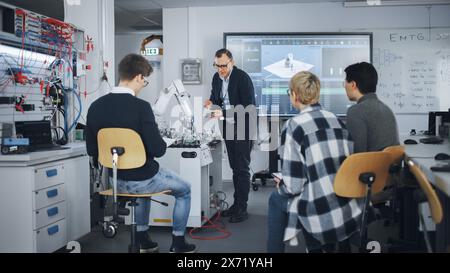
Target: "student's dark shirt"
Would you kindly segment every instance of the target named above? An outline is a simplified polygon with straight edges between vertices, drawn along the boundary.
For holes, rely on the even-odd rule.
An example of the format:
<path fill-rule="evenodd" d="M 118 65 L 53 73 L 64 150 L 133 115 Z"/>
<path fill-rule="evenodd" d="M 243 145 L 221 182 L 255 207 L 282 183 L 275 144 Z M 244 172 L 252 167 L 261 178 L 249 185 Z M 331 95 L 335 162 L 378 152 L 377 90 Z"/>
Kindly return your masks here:
<path fill-rule="evenodd" d="M 378 99 L 375 93 L 369 93 L 360 98 L 357 103 L 349 108 L 347 112 L 347 120 L 346 125 L 354 142 L 354 152 L 357 153 L 362 152 L 379 151 L 389 146 L 399 145 L 399 140 L 398 129 L 395 117 L 392 111 L 388 106 Z"/>
<path fill-rule="evenodd" d="M 92 103 L 88 111 L 86 128 L 85 129 L 87 152 L 91 156 L 96 160 L 98 156 L 97 134 L 100 129 L 105 128 L 128 128 L 134 130 L 140 135 L 145 147 L 147 159 L 146 163 L 141 167 L 135 169 L 123 170 L 118 170 L 118 178 L 128 181 L 140 181 L 148 179 L 154 176 L 159 170 L 159 165 L 153 158 L 164 156 L 166 149 L 166 144 L 160 134 L 153 112 L 149 103 L 130 94 L 120 93 L 122 94 L 110 93 L 98 99 Z"/>

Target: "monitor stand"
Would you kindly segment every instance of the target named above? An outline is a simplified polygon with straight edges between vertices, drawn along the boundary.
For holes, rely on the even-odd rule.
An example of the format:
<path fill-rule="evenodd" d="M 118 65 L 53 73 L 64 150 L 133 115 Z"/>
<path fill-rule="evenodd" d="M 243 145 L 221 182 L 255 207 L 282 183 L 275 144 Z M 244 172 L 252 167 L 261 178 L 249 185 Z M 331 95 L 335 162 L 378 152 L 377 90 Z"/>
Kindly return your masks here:
<path fill-rule="evenodd" d="M 269 151 L 269 169 L 254 173 L 251 180 L 252 189 L 256 192 L 259 188 L 259 185 L 257 184 L 256 179 L 260 179 L 262 187 L 266 185 L 266 180 L 271 179 L 273 179 L 272 175 L 270 174 L 278 172 L 278 159 L 279 161 L 278 149 L 276 149 L 272 151 Z M 268 121 L 269 131 L 270 133 L 271 127 L 271 121 L 270 119 Z M 279 138 L 277 137 L 276 141 L 278 142 Z M 277 147 L 279 146 L 277 142 Z M 272 141 L 272 139 L 269 140 Z"/>
<path fill-rule="evenodd" d="M 252 188 L 255 192 L 259 189 L 259 185 L 257 184 L 256 179 L 260 179 L 261 181 L 261 185 L 264 186 L 266 185 L 266 180 L 269 179 L 273 179 L 272 175 L 270 174 L 278 172 L 278 151 L 276 150 L 274 151 L 270 151 L 269 154 L 269 170 L 264 170 L 253 174 L 251 182 Z"/>

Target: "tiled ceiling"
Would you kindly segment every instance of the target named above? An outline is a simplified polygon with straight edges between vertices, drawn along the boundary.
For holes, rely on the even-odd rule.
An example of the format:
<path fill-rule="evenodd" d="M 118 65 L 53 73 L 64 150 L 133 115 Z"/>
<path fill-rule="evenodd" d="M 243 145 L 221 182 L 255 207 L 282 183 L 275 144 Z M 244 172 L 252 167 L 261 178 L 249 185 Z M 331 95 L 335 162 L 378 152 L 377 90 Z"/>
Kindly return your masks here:
<path fill-rule="evenodd" d="M 162 30 L 162 8 L 169 8 L 192 7 L 205 6 L 243 5 L 279 4 L 288 3 L 306 3 L 329 2 L 344 2 L 341 0 L 260 0 L 179 0 L 115 0 L 115 21 L 116 33 L 123 33 L 141 31 L 149 31 Z"/>
<path fill-rule="evenodd" d="M 338 2 L 343 3 L 359 2 L 364 3 L 364 0 L 115 0 L 115 5 L 116 33 L 122 33 L 140 31 L 147 31 L 162 30 L 162 8 L 169 8 L 194 7 L 205 6 L 247 5 L 277 4 L 298 3 Z M 381 2 L 392 3 L 424 4 L 429 3 L 444 2 L 444 0 L 381 0 Z"/>

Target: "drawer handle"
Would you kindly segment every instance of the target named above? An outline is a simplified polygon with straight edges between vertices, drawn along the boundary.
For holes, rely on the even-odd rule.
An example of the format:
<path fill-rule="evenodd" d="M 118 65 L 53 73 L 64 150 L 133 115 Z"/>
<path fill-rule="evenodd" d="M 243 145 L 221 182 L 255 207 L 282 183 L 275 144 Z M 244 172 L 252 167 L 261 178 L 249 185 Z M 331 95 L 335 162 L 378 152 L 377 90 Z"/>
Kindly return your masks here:
<path fill-rule="evenodd" d="M 51 217 L 58 214 L 59 210 L 58 212 L 58 207 L 53 207 L 55 208 L 48 209 L 47 212 L 48 216 Z"/>
<path fill-rule="evenodd" d="M 56 225 L 47 229 L 48 235 L 50 235 L 50 236 L 58 232 L 59 230 L 59 229 L 58 225 Z"/>
<path fill-rule="evenodd" d="M 54 190 L 47 191 L 47 197 L 50 198 L 54 197 L 58 195 L 58 190 L 56 189 L 52 189 Z"/>
<path fill-rule="evenodd" d="M 50 169 L 52 170 L 47 170 L 46 173 L 47 177 L 52 177 L 57 175 L 57 169 Z"/>

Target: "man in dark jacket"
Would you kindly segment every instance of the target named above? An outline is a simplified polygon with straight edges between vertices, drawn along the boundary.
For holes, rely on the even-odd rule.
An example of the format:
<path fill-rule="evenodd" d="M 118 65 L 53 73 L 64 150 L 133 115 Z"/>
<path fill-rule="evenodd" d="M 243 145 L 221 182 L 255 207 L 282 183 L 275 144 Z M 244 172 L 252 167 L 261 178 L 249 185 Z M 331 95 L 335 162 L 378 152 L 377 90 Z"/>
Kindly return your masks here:
<path fill-rule="evenodd" d="M 255 99 L 253 84 L 248 74 L 235 66 L 232 54 L 228 49 L 221 49 L 216 52 L 214 66 L 217 70 L 213 77 L 210 99 L 205 102 L 205 107 L 209 108 L 213 105 L 220 107 L 220 109 L 214 111 L 214 116 L 224 120 L 222 130 L 227 150 L 229 163 L 233 172 L 234 196 L 234 201 L 233 205 L 221 214 L 225 217 L 230 217 L 230 223 L 236 223 L 248 219 L 247 204 L 250 186 L 250 174 L 249 170 L 250 160 L 250 155 L 252 147 L 252 133 L 256 125 L 256 112 L 254 107 Z"/>
<path fill-rule="evenodd" d="M 159 132 L 152 109 L 149 103 L 136 97 L 143 88 L 148 85 L 148 78 L 153 70 L 145 58 L 136 54 L 129 54 L 123 58 L 119 64 L 119 86 L 115 87 L 111 92 L 92 103 L 88 111 L 86 129 L 85 128 L 87 152 L 97 161 L 98 153 L 97 133 L 103 128 L 128 128 L 134 130 L 140 135 L 145 148 L 147 159 L 142 167 L 126 170 L 118 170 L 118 192 L 122 193 L 141 194 L 171 190 L 170 194 L 175 197 L 175 203 L 173 214 L 172 244 L 169 252 L 186 253 L 195 252 L 195 245 L 186 243 L 184 235 L 190 211 L 191 196 L 190 191 L 190 184 L 182 179 L 176 174 L 163 168 L 159 168 L 159 164 L 153 159 L 165 155 L 166 145 Z M 147 232 L 149 223 L 151 199 L 147 198 L 138 198 L 138 204 L 136 208 L 137 238 L 140 245 L 140 252 L 154 252 L 158 250 L 158 243 L 151 241 Z"/>

